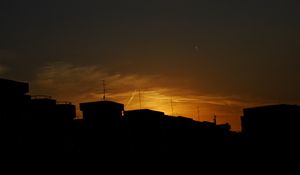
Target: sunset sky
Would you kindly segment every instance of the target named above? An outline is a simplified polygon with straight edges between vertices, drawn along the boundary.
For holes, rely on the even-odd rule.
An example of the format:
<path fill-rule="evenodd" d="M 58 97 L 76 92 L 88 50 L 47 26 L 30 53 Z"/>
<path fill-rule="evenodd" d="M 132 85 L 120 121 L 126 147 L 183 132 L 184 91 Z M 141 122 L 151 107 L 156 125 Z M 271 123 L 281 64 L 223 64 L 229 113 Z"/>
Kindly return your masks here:
<path fill-rule="evenodd" d="M 139 95 L 142 107 L 162 111 L 168 114 L 180 115 L 203 121 L 212 121 L 215 114 L 219 123 L 229 122 L 234 130 L 240 130 L 240 118 L 243 108 L 266 104 L 283 103 L 300 104 L 300 0 L 230 0 L 226 1 L 212 0 L 115 0 L 70 0 L 0 0 L 0 77 L 29 82 L 31 94 L 45 94 L 61 101 L 70 101 L 74 103 L 93 101 L 102 99 L 102 79 L 107 83 L 107 99 L 125 104 L 125 109 L 139 109 Z"/>

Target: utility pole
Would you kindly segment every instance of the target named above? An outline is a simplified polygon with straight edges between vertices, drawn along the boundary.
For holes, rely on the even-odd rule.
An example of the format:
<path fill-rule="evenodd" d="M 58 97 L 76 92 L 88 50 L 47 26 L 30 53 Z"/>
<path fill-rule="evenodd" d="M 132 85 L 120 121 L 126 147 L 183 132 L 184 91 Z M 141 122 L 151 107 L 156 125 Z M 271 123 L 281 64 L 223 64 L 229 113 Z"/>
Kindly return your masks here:
<path fill-rule="evenodd" d="M 106 87 L 105 80 L 102 80 L 103 88 L 103 99 L 105 102 L 106 99 L 106 95 L 105 97 L 106 93 L 106 89 L 105 85 Z"/>
<path fill-rule="evenodd" d="M 173 103 L 172 96 L 171 98 L 171 102 L 170 100 L 171 106 L 172 117 L 173 116 L 174 116 Z"/>
<path fill-rule="evenodd" d="M 217 124 L 217 120 L 216 122 L 217 118 L 215 114 L 214 117 L 214 119 L 213 119 L 215 126 Z"/>
<path fill-rule="evenodd" d="M 199 109 L 199 105 L 197 105 L 197 118 L 199 122 L 200 120 Z"/>

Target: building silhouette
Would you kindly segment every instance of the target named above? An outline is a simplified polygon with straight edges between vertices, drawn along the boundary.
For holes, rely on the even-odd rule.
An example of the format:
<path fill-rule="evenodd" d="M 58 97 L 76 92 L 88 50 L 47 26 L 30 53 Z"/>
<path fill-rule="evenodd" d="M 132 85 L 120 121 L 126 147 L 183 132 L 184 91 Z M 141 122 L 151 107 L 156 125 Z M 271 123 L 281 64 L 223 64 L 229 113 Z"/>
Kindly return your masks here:
<path fill-rule="evenodd" d="M 253 143 L 262 143 L 266 144 L 271 143 L 269 144 L 287 143 L 299 141 L 300 131 L 300 106 L 283 104 L 274 105 L 262 106 L 250 108 L 243 109 L 243 116 L 241 116 L 242 133 L 244 137 L 248 142 Z"/>
<path fill-rule="evenodd" d="M 81 132 L 79 140 L 79 149 L 83 150 L 83 152 L 87 152 L 90 154 L 104 153 L 108 153 L 112 155 L 120 151 L 120 146 L 125 143 L 121 140 L 124 139 L 122 129 L 122 120 L 124 109 L 124 105 L 116 102 L 110 101 L 99 101 L 83 103 L 80 103 L 80 109 L 83 114 L 83 119 L 76 121 L 77 128 L 80 128 Z"/>
<path fill-rule="evenodd" d="M 26 94 L 29 92 L 29 83 L 20 82 L 4 79 L 0 79 L 0 131 L 1 143 L 0 148 L 3 152 L 7 152 L 10 150 L 16 151 L 23 139 L 24 129 L 28 128 L 22 126 L 26 125 L 23 120 L 28 112 L 30 103 L 30 96 Z"/>
<path fill-rule="evenodd" d="M 163 112 L 146 109 L 140 109 L 138 110 L 130 110 L 124 112 L 124 122 L 126 127 L 127 137 L 129 141 L 130 149 L 128 149 L 134 153 L 146 153 L 151 154 L 157 152 L 159 152 L 163 137 L 162 138 L 162 133 L 164 114 Z"/>
<path fill-rule="evenodd" d="M 9 120 L 19 120 L 25 114 L 27 109 L 30 102 L 30 96 L 26 94 L 29 92 L 29 85 L 28 83 L 20 82 L 4 79 L 0 79 L 0 120 L 8 121 Z"/>
<path fill-rule="evenodd" d="M 156 111 L 148 109 L 140 109 L 138 110 L 132 110 L 126 111 L 124 112 L 124 116 L 125 120 L 129 122 L 132 125 L 138 125 L 144 128 L 148 126 L 150 127 L 154 127 L 160 125 L 165 115 L 164 116 L 164 112 Z"/>
<path fill-rule="evenodd" d="M 276 148 L 277 153 L 286 154 L 288 149 L 290 154 L 299 151 L 300 125 L 300 106 L 283 104 L 245 108 L 241 117 L 242 132 L 232 132 L 229 123 L 217 124 L 216 117 L 213 122 L 203 121 L 198 121 L 182 116 L 168 116 L 163 112 L 147 109 L 132 110 L 124 111 L 124 104 L 105 100 L 84 103 L 80 103 L 80 109 L 83 113 L 83 118 L 75 120 L 76 112 L 76 106 L 68 102 L 60 102 L 48 96 L 29 96 L 29 84 L 0 78 L 0 134 L 2 143 L 0 147 L 3 152 L 30 153 L 59 153 L 64 152 L 88 155 L 116 157 L 135 155 L 165 155 L 169 156 L 192 155 L 200 156 L 204 159 L 211 158 L 225 158 L 234 153 L 238 153 L 238 158 L 258 156 L 262 153 L 271 152 L 269 148 Z"/>
<path fill-rule="evenodd" d="M 110 101 L 96 101 L 94 102 L 80 103 L 80 109 L 83 113 L 83 119 L 87 121 L 92 121 L 97 122 L 108 123 L 119 122 L 121 119 L 123 115 L 124 109 L 124 105 L 116 102 Z"/>
<path fill-rule="evenodd" d="M 33 96 L 31 97 L 30 106 L 30 114 L 31 120 L 41 121 L 54 122 L 60 123 L 63 122 L 70 122 L 75 119 L 76 115 L 76 106 L 74 105 L 70 102 L 57 102 L 57 100 L 53 99 L 49 96 L 41 95 L 36 95 L 38 96 Z"/>
<path fill-rule="evenodd" d="M 51 98 L 50 96 L 42 96 L 38 95 L 40 96 L 32 96 L 30 105 L 31 107 L 31 119 L 35 121 L 46 121 L 46 122 L 50 121 L 54 119 L 56 115 L 56 100 Z"/>
<path fill-rule="evenodd" d="M 56 107 L 56 114 L 57 114 L 56 118 L 59 120 L 63 120 L 64 122 L 68 123 L 72 121 L 76 118 L 76 106 L 74 105 L 70 102 L 57 102 Z"/>

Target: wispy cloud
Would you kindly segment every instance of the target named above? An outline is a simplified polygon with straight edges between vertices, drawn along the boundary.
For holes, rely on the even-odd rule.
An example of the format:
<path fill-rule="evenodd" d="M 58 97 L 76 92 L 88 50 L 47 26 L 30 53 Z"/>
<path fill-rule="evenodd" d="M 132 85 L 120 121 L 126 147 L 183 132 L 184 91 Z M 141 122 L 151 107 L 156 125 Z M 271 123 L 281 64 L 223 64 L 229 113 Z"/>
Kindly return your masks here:
<path fill-rule="evenodd" d="M 143 76 L 143 77 L 133 74 L 128 74 L 124 75 L 117 73 L 111 73 L 107 71 L 101 69 L 95 66 L 74 66 L 74 65 L 61 62 L 56 62 L 54 63 L 50 63 L 40 68 L 37 74 L 35 79 L 32 84 L 32 92 L 38 94 L 48 94 L 56 97 L 57 98 L 61 98 L 78 101 L 79 100 L 83 101 L 98 100 L 102 97 L 102 80 L 106 81 L 107 94 L 107 98 L 114 100 L 115 98 L 119 98 L 123 99 L 127 97 L 128 101 L 132 96 L 132 91 L 133 91 L 142 87 L 149 87 L 153 79 L 158 78 L 154 76 Z"/>
<path fill-rule="evenodd" d="M 128 101 L 125 106 L 131 105 L 130 104 L 134 98 L 136 96 L 137 92 L 135 89 L 131 96 L 129 100 Z"/>
<path fill-rule="evenodd" d="M 107 92 L 106 96 L 108 100 L 113 100 L 125 104 L 126 109 L 139 109 L 141 103 L 142 108 L 148 108 L 163 111 L 167 114 L 172 114 L 171 103 L 174 110 L 174 114 L 186 116 L 196 119 L 197 108 L 200 108 L 202 120 L 209 120 L 214 114 L 218 114 L 222 116 L 221 122 L 229 122 L 233 123 L 239 120 L 240 113 L 243 107 L 255 104 L 255 102 L 243 100 L 239 97 L 229 96 L 201 95 L 196 91 L 192 89 L 187 90 L 183 89 L 179 86 L 167 86 L 167 78 L 154 75 L 141 76 L 136 74 L 123 74 L 107 71 L 95 66 L 75 66 L 71 64 L 59 62 L 50 63 L 40 68 L 39 71 L 31 85 L 31 92 L 34 94 L 41 94 L 50 95 L 59 100 L 65 101 L 70 101 L 77 104 L 81 102 L 100 100 L 103 96 L 102 92 L 102 80 L 106 80 L 107 88 Z M 239 127 L 239 121 L 238 124 L 235 128 Z"/>

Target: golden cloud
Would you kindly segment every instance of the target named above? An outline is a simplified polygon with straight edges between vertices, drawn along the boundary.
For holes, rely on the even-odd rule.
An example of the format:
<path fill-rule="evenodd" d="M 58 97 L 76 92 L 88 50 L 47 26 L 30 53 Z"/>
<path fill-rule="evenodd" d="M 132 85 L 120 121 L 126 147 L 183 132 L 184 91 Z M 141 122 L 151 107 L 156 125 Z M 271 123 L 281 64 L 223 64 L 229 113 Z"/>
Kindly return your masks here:
<path fill-rule="evenodd" d="M 83 102 L 101 100 L 103 95 L 102 79 L 106 81 L 107 94 L 106 95 L 107 99 L 119 102 L 124 104 L 127 110 L 133 109 L 146 108 L 162 111 L 170 115 L 178 115 L 190 117 L 198 121 L 201 114 L 201 120 L 211 120 L 214 114 L 221 116 L 220 122 L 236 123 L 233 128 L 239 129 L 239 118 L 242 107 L 248 106 L 254 104 L 253 102 L 242 100 L 238 97 L 228 96 L 198 95 L 196 90 L 190 89 L 183 89 L 179 86 L 167 86 L 168 78 L 155 75 L 146 75 L 114 73 L 101 69 L 96 66 L 76 66 L 71 64 L 59 62 L 50 63 L 40 68 L 39 71 L 31 85 L 31 91 L 35 94 L 51 95 L 60 101 L 70 101 L 76 104 Z"/>

